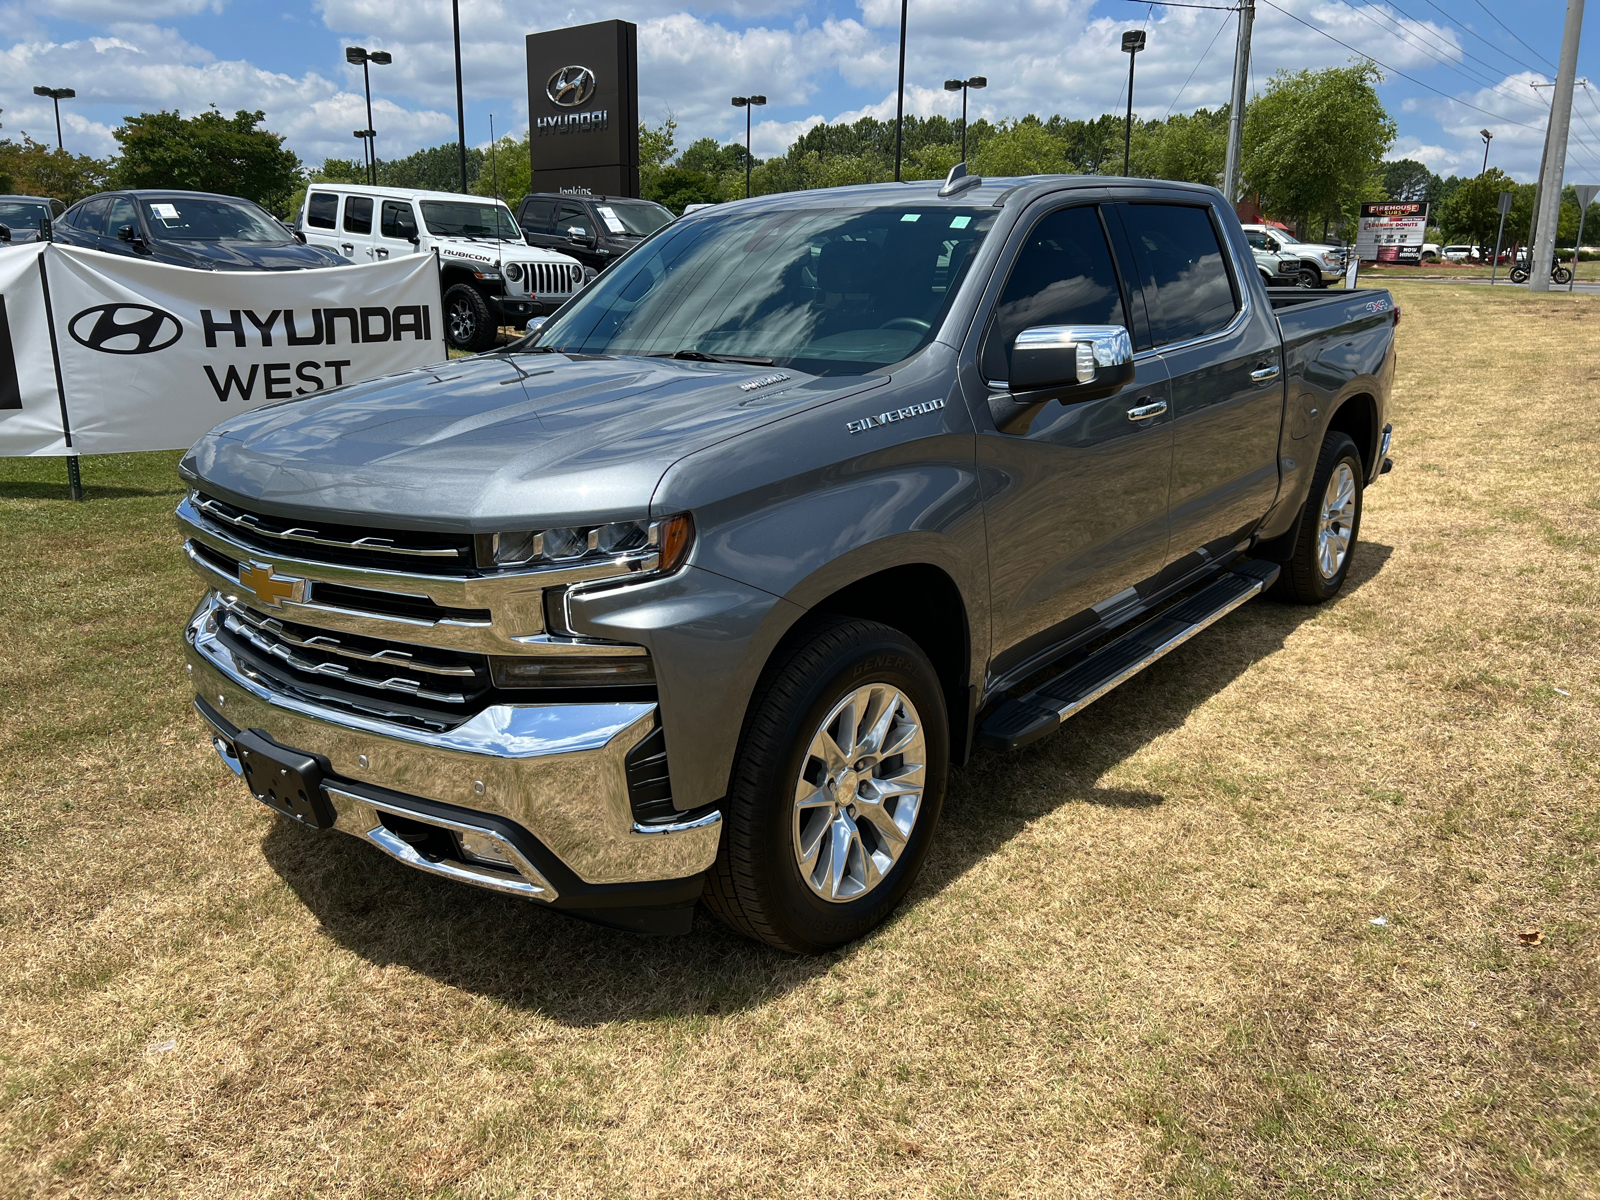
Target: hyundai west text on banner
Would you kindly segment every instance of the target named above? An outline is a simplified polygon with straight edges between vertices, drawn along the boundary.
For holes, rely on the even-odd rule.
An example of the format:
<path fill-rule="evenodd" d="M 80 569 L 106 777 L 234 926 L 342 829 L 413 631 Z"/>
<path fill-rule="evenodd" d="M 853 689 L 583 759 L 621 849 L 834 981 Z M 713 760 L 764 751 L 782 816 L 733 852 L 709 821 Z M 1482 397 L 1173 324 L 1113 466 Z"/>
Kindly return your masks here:
<path fill-rule="evenodd" d="M 18 407 L 5 409 L 5 348 L 0 345 L 0 454 L 87 454 L 182 448 L 230 414 L 445 359 L 437 264 L 432 255 L 356 266 L 283 272 L 206 272 L 51 244 L 30 255 L 30 270 L 17 271 L 9 254 L 0 267 L 13 358 L 19 371 Z M 25 331 L 19 334 L 17 309 L 24 310 Z"/>

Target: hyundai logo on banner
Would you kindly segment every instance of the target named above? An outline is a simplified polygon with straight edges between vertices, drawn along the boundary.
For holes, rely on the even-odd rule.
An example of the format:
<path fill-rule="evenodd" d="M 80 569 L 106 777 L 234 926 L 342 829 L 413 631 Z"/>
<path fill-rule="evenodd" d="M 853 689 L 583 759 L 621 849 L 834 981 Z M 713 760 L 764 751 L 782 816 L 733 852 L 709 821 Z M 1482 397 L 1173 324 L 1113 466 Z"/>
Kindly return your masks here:
<path fill-rule="evenodd" d="M 68 330 L 75 341 L 92 350 L 110 354 L 131 355 L 151 353 L 170 347 L 181 339 L 183 330 L 178 318 L 166 311 L 146 305 L 110 303 L 87 308 L 76 314 L 69 323 Z"/>

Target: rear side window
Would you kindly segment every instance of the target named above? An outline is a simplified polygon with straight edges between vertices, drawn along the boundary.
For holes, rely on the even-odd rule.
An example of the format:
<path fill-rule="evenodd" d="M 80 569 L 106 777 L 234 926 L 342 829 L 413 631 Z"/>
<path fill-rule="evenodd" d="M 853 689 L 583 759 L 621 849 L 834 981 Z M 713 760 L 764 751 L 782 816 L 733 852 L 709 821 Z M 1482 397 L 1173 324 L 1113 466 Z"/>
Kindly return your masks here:
<path fill-rule="evenodd" d="M 414 213 L 408 201 L 384 200 L 381 210 L 381 232 L 384 237 L 399 239 L 411 238 L 418 232 Z"/>
<path fill-rule="evenodd" d="M 1120 208 L 1150 313 L 1156 346 L 1184 341 L 1221 330 L 1229 324 L 1238 310 L 1238 301 L 1208 207 L 1154 204 L 1128 204 Z"/>
<path fill-rule="evenodd" d="M 373 200 L 369 197 L 347 196 L 345 204 L 343 227 L 345 232 L 360 234 L 370 234 L 372 229 Z"/>
<path fill-rule="evenodd" d="M 1019 250 L 1017 261 L 1000 296 L 979 359 L 984 378 L 995 381 L 1009 380 L 1012 348 L 1018 333 L 1027 328 L 1044 325 L 1128 325 L 1114 266 L 1096 207 L 1082 206 L 1049 213 L 1038 221 Z"/>
<path fill-rule="evenodd" d="M 544 234 L 548 234 L 554 231 L 556 203 L 552 201 L 530 200 L 524 204 L 518 219 L 521 226 L 528 232 Z"/>
<path fill-rule="evenodd" d="M 335 229 L 338 200 L 336 194 L 313 192 L 309 196 L 306 212 L 306 224 L 312 228 Z"/>
<path fill-rule="evenodd" d="M 101 235 L 105 233 L 106 218 L 110 205 L 110 197 L 99 197 L 88 201 L 81 208 L 75 227 L 87 233 Z"/>

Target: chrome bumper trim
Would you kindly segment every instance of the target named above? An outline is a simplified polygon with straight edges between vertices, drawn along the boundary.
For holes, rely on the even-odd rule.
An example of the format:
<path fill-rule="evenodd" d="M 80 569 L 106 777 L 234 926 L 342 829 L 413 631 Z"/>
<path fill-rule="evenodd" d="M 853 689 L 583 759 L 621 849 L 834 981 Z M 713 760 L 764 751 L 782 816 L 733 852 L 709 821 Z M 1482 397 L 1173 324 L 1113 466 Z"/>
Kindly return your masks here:
<path fill-rule="evenodd" d="M 721 814 L 657 831 L 636 829 L 626 783 L 625 755 L 655 727 L 657 706 L 651 702 L 493 705 L 450 730 L 418 729 L 325 707 L 267 686 L 216 637 L 217 597 L 208 594 L 185 628 L 186 650 L 196 691 L 235 727 L 260 729 L 280 743 L 328 759 L 333 775 L 465 809 L 490 812 L 518 823 L 587 883 L 606 884 L 684 879 L 708 868 L 716 858 Z"/>

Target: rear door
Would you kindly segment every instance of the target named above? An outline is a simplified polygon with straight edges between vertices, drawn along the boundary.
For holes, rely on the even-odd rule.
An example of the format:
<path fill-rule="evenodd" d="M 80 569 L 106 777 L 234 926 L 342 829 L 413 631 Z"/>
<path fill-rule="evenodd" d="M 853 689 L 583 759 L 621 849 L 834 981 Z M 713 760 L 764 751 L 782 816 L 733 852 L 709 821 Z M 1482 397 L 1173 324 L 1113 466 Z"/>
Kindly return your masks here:
<path fill-rule="evenodd" d="M 339 251 L 353 262 L 370 262 L 375 256 L 374 224 L 375 206 L 374 198 L 366 195 L 349 194 L 345 196 L 341 217 Z"/>
<path fill-rule="evenodd" d="M 1079 203 L 1049 210 L 1034 219 L 1016 246 L 1012 267 L 993 307 L 978 352 L 978 371 L 990 391 L 1005 391 L 1013 340 L 1022 329 L 1044 325 L 1121 325 L 1131 330 L 1137 350 L 1135 381 L 1111 397 L 1068 405 L 1053 400 L 1037 411 L 1026 433 L 1002 434 L 987 419 L 987 396 L 979 405 L 978 457 L 989 533 L 994 671 L 1002 674 L 1138 599 L 1140 583 L 1162 570 L 1168 547 L 1167 510 L 1173 439 L 1164 362 L 1149 347 L 1138 299 L 1119 280 L 1099 205 Z"/>
<path fill-rule="evenodd" d="M 308 244 L 317 245 L 342 253 L 339 243 L 338 227 L 340 200 L 339 193 L 314 187 L 307 194 L 302 230 Z"/>
<path fill-rule="evenodd" d="M 1115 204 L 1147 306 L 1154 345 L 1165 362 L 1170 380 L 1174 443 L 1171 490 L 1171 558 L 1178 572 L 1193 567 L 1247 539 L 1273 502 L 1278 488 L 1277 451 L 1283 416 L 1282 350 L 1276 320 L 1247 280 L 1236 276 L 1217 213 L 1201 199 L 1187 197 L 1166 202 L 1135 201 Z"/>

